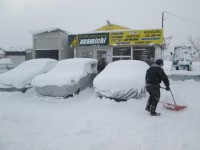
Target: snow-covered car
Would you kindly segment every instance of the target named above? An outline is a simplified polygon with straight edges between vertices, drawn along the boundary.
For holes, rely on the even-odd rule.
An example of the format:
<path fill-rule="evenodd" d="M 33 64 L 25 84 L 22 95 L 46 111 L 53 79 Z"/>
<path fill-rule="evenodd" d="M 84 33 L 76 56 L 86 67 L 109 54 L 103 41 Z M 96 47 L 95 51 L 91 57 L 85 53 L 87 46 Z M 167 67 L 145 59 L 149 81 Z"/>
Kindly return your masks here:
<path fill-rule="evenodd" d="M 145 96 L 145 77 L 146 71 L 149 67 L 149 66 L 146 62 L 135 60 L 119 60 L 121 61 L 116 61 L 111 63 L 95 78 L 93 82 L 93 86 L 95 87 L 95 92 L 97 96 L 101 97 L 105 97 L 113 99 L 122 101 L 123 100 L 127 100 L 131 98 L 139 99 Z"/>
<path fill-rule="evenodd" d="M 93 80 L 97 74 L 97 60 L 88 58 L 71 58 L 73 59 L 68 59 L 60 61 L 58 63 L 55 68 L 48 72 L 48 73 L 38 76 L 37 77 L 33 79 L 32 84 L 35 88 L 36 93 L 43 96 L 63 97 L 67 97 L 71 96 L 75 93 L 85 89 L 86 88 L 92 86 Z"/>
<path fill-rule="evenodd" d="M 16 64 L 13 63 L 11 59 L 7 58 L 3 58 L 1 59 L 0 60 L 0 74 L 3 73 L 4 73 L 10 70 L 15 68 Z"/>
<path fill-rule="evenodd" d="M 192 71 L 193 54 L 193 53 L 191 49 L 191 46 L 177 46 L 174 48 L 173 61 L 173 68 L 175 68 L 177 70 L 185 70 Z"/>
<path fill-rule="evenodd" d="M 38 75 L 45 73 L 52 69 L 57 64 L 57 60 L 51 59 L 45 58 L 47 59 L 35 59 L 26 61 L 22 63 L 15 68 L 5 73 L 1 74 L 0 75 L 0 91 L 20 91 L 25 92 L 27 89 L 32 87 L 31 84 L 32 79 Z"/>

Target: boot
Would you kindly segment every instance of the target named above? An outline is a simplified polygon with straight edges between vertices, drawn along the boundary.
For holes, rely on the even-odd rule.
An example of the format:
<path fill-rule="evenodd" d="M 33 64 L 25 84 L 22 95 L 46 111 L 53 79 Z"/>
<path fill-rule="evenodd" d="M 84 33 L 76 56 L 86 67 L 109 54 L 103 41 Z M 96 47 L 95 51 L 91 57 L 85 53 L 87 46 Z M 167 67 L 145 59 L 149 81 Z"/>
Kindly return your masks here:
<path fill-rule="evenodd" d="M 158 112 L 151 111 L 150 114 L 152 116 L 160 116 L 162 114 L 160 113 L 156 113 Z"/>
<path fill-rule="evenodd" d="M 150 112 L 150 107 L 147 106 L 145 109 L 146 111 Z"/>

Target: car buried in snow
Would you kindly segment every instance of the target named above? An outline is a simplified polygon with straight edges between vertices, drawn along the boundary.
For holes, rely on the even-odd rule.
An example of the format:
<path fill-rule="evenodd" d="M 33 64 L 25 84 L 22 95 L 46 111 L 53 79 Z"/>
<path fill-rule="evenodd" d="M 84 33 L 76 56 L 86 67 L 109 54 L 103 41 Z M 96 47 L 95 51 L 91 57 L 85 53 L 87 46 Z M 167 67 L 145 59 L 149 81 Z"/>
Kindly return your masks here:
<path fill-rule="evenodd" d="M 174 50 L 174 54 L 172 53 L 170 54 L 173 54 L 173 62 L 172 69 L 176 68 L 174 69 L 178 70 L 183 70 L 192 71 L 193 54 L 193 53 L 191 49 L 191 46 L 175 46 Z"/>
<path fill-rule="evenodd" d="M 145 77 L 146 71 L 149 67 L 149 66 L 146 62 L 135 60 L 120 60 L 111 63 L 107 65 L 105 69 L 94 79 L 93 84 L 95 88 L 95 92 L 97 96 L 101 97 L 105 97 L 113 99 L 117 101 L 125 101 L 131 98 L 138 99 L 140 99 L 145 96 Z"/>
<path fill-rule="evenodd" d="M 66 98 L 73 95 L 74 94 L 78 93 L 88 87 L 92 87 L 93 80 L 97 74 L 97 60 L 88 58 L 74 58 L 70 59 L 67 59 L 59 61 L 55 68 L 51 70 L 51 71 L 45 74 L 41 75 L 38 76 L 33 79 L 32 84 L 35 88 L 36 93 L 37 93 L 41 96 L 42 96 L 62 97 Z"/>
<path fill-rule="evenodd" d="M 32 87 L 31 84 L 32 79 L 38 75 L 45 73 L 52 69 L 56 65 L 57 61 L 57 60 L 45 58 L 43 59 L 34 59 L 26 61 L 22 63 L 13 69 L 5 73 L 1 74 L 0 75 L 0 91 L 19 91 L 24 92 L 28 89 Z"/>

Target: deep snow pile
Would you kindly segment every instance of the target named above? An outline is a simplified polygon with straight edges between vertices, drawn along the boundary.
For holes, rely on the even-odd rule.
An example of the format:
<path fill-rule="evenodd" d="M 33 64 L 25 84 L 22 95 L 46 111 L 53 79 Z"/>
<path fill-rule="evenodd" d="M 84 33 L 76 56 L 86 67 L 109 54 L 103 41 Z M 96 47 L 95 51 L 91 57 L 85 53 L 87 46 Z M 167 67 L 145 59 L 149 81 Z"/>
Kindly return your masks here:
<path fill-rule="evenodd" d="M 186 81 L 171 81 L 171 87 L 178 104 L 183 103 L 189 106 L 185 110 L 178 112 L 171 111 L 166 109 L 159 103 L 157 110 L 163 114 L 159 117 L 151 117 L 148 112 L 144 110 L 148 96 L 140 100 L 131 99 L 126 102 L 122 102 L 118 103 L 113 100 L 105 98 L 101 99 L 96 97 L 92 88 L 87 89 L 75 97 L 66 99 L 50 98 L 37 97 L 33 89 L 28 90 L 25 94 L 17 92 L 10 93 L 6 92 L 0 92 L 0 149 L 3 150 L 123 150 L 199 150 L 200 145 L 199 141 L 200 135 L 200 108 L 199 110 L 200 103 L 199 99 L 200 95 L 199 91 L 200 87 L 199 83 L 192 80 Z M 162 96 L 161 101 L 167 100 L 172 102 L 171 94 L 163 89 L 161 93 Z"/>

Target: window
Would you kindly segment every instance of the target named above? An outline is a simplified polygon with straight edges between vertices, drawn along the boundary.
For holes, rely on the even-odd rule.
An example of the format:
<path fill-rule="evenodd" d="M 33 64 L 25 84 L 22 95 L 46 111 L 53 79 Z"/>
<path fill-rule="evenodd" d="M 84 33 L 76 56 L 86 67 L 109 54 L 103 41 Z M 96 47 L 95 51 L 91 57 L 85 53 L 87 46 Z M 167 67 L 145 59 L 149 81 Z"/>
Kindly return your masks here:
<path fill-rule="evenodd" d="M 113 61 L 122 60 L 131 60 L 132 53 L 131 52 L 131 47 L 113 47 Z"/>
<path fill-rule="evenodd" d="M 90 48 L 79 47 L 81 48 L 77 48 L 76 53 L 76 57 L 79 58 L 93 58 L 94 57 L 93 48 L 92 49 Z"/>
<path fill-rule="evenodd" d="M 131 56 L 131 47 L 114 47 L 113 50 L 113 56 Z"/>
<path fill-rule="evenodd" d="M 113 57 L 113 61 L 124 60 L 131 60 L 131 57 Z"/>

